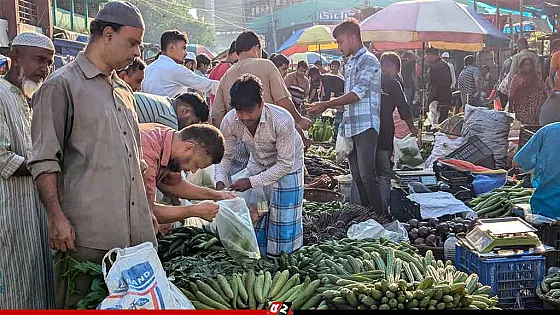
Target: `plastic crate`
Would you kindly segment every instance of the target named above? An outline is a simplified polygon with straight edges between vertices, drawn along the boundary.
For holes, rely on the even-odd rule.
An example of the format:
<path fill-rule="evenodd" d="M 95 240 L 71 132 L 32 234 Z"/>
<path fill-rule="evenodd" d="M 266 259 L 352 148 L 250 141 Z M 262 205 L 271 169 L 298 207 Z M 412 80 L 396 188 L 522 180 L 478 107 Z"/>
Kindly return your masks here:
<path fill-rule="evenodd" d="M 518 147 L 520 148 L 524 146 L 536 132 L 537 130 L 541 128 L 541 126 L 535 125 L 521 125 L 520 131 L 519 134 L 519 142 Z"/>
<path fill-rule="evenodd" d="M 462 145 L 457 149 L 445 157 L 447 159 L 454 159 L 466 161 L 474 164 L 480 166 L 492 169 L 495 169 L 495 161 L 493 156 L 493 152 L 489 149 L 487 145 L 475 135 L 470 138 Z"/>
<path fill-rule="evenodd" d="M 403 188 L 396 188 L 391 191 L 391 209 L 390 209 L 393 219 L 397 220 L 401 222 L 406 222 L 413 218 L 419 220 L 421 219 L 420 212 L 420 206 L 416 203 L 407 198 L 408 192 Z"/>
<path fill-rule="evenodd" d="M 490 296 L 498 295 L 499 301 L 499 306 L 503 308 L 525 308 L 525 309 L 537 307 L 541 304 L 540 300 L 536 294 L 536 287 L 540 284 L 546 273 L 545 260 L 545 256 L 524 256 L 513 258 L 499 258 L 482 260 L 477 254 L 470 251 L 463 246 L 456 244 L 455 259 L 456 268 L 461 271 L 478 274 L 480 283 L 493 287 Z"/>
<path fill-rule="evenodd" d="M 444 182 L 451 187 L 464 186 L 471 185 L 474 180 L 474 176 L 473 176 L 471 171 L 462 170 L 450 164 L 448 164 L 442 161 L 435 161 L 433 167 L 434 172 L 436 175 L 437 179 Z"/>
<path fill-rule="evenodd" d="M 546 245 L 554 247 L 557 251 L 552 251 L 545 253 L 546 261 L 547 268 L 554 267 L 560 267 L 560 226 L 555 225 L 551 226 L 547 225 L 538 226 L 537 233 L 542 243 Z"/>

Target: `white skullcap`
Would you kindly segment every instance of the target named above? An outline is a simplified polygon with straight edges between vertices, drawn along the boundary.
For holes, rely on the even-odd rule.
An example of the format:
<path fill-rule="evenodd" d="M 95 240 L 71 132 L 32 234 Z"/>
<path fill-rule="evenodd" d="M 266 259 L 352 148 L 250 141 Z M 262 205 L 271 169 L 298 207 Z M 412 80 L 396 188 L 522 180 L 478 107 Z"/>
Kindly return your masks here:
<path fill-rule="evenodd" d="M 12 42 L 12 46 L 26 46 L 42 48 L 47 50 L 56 51 L 53 42 L 46 36 L 42 34 L 34 32 L 24 32 L 17 35 Z"/>
<path fill-rule="evenodd" d="M 185 59 L 186 60 L 191 60 L 196 61 L 196 55 L 192 52 L 188 52 L 185 56 L 184 60 Z"/>

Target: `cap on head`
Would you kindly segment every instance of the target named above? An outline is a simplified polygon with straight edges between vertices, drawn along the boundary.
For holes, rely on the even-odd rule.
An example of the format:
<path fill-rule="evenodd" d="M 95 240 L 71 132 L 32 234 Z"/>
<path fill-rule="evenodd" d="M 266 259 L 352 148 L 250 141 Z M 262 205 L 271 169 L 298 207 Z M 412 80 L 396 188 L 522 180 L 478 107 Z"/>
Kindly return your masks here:
<path fill-rule="evenodd" d="M 142 16 L 140 12 L 137 7 L 130 3 L 126 1 L 112 1 L 105 4 L 103 8 L 99 11 L 95 19 L 98 20 L 136 28 L 145 29 L 145 24 Z"/>
<path fill-rule="evenodd" d="M 12 42 L 12 47 L 19 46 L 37 47 L 52 51 L 56 51 L 54 45 L 50 38 L 42 34 L 34 32 L 24 32 L 17 35 Z"/>
<path fill-rule="evenodd" d="M 441 56 L 443 58 L 449 58 L 450 56 L 451 55 L 447 52 L 443 52 Z"/>
<path fill-rule="evenodd" d="M 184 60 L 185 59 L 186 60 L 191 60 L 196 61 L 196 55 L 192 52 L 188 52 L 185 56 Z"/>

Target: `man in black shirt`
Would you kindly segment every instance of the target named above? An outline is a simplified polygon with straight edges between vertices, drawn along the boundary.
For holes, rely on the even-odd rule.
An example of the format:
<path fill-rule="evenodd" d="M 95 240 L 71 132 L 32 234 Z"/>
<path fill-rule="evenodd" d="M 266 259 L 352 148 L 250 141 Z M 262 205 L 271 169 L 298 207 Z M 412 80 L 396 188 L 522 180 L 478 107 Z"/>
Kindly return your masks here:
<path fill-rule="evenodd" d="M 316 83 L 317 86 L 322 86 L 322 90 L 318 92 L 321 101 L 327 101 L 331 99 L 331 97 L 339 97 L 344 95 L 344 86 L 345 82 L 344 78 L 339 75 L 329 74 L 321 74 L 317 68 L 311 68 L 308 73 L 312 84 Z M 343 114 L 343 110 L 337 110 L 336 113 L 334 122 L 335 132 L 335 140 L 338 130 L 338 126 L 342 121 Z"/>
<path fill-rule="evenodd" d="M 434 100 L 438 102 L 437 108 L 439 112 L 439 120 L 433 124 L 444 122 L 443 121 L 448 118 L 450 105 L 452 100 L 452 95 L 451 90 L 452 80 L 449 66 L 440 58 L 438 50 L 434 48 L 427 48 L 425 52 L 426 59 L 431 65 L 428 74 L 429 93 L 427 102 L 424 106 L 428 107 Z"/>
<path fill-rule="evenodd" d="M 389 204 L 390 194 L 390 177 L 392 168 L 391 161 L 393 150 L 394 126 L 393 113 L 396 107 L 401 118 L 405 121 L 413 135 L 417 135 L 417 129 L 414 127 L 411 109 L 407 101 L 401 85 L 398 80 L 401 69 L 401 61 L 398 55 L 392 52 L 387 52 L 382 54 L 380 60 L 382 72 L 381 85 L 382 93 L 381 98 L 380 121 L 380 130 L 377 144 L 376 161 L 376 167 L 382 192 L 385 208 Z"/>

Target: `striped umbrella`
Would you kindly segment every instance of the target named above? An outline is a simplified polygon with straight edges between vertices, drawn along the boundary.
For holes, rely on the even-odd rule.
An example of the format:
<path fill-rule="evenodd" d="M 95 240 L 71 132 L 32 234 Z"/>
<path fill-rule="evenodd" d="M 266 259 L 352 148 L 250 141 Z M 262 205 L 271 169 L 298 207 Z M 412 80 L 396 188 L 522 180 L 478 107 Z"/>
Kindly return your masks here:
<path fill-rule="evenodd" d="M 338 46 L 332 36 L 332 31 L 328 26 L 322 25 L 318 25 L 307 28 L 301 29 L 293 33 L 276 52 L 286 55 L 291 55 L 297 53 L 331 50 L 337 50 Z"/>
<path fill-rule="evenodd" d="M 216 53 L 206 47 L 202 45 L 196 44 L 188 44 L 187 47 L 187 52 L 192 52 L 196 54 L 196 55 L 204 53 L 205 54 L 211 59 L 213 59 L 216 55 Z"/>

